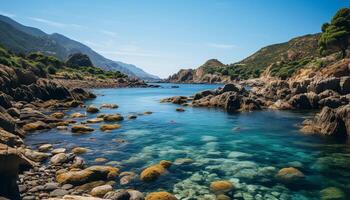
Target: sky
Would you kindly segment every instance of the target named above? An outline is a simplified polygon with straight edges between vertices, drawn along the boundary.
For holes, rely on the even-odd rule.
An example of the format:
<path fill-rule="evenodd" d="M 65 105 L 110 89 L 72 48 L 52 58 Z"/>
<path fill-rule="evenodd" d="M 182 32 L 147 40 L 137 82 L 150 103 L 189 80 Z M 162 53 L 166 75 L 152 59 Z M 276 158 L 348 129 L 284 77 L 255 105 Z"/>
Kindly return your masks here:
<path fill-rule="evenodd" d="M 238 62 L 263 47 L 271 44 L 285 42 L 296 36 L 320 32 L 320 26 L 325 22 L 329 21 L 338 9 L 350 5 L 350 0 L 211 0 L 105 0 L 62 0 L 58 1 L 38 0 L 0 0 L 0 14 L 8 16 L 25 25 L 36 27 L 48 33 L 60 33 L 85 44 L 104 56 L 110 59 L 133 64 L 152 74 L 165 78 L 183 68 L 197 68 L 207 60 L 215 58 L 226 64 Z"/>

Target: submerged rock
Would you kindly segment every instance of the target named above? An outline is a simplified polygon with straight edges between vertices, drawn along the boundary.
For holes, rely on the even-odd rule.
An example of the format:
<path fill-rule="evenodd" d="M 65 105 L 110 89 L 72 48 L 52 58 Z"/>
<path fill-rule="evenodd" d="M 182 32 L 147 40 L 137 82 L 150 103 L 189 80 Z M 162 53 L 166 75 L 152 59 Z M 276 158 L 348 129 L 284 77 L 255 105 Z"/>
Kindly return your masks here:
<path fill-rule="evenodd" d="M 286 183 L 289 183 L 303 179 L 305 177 L 303 173 L 297 169 L 293 167 L 289 167 L 287 168 L 283 168 L 280 170 L 278 172 L 275 177 L 279 180 Z"/>
<path fill-rule="evenodd" d="M 158 177 L 166 173 L 167 170 L 165 170 L 171 166 L 171 162 L 167 161 L 161 161 L 159 164 L 153 165 L 149 167 L 148 167 L 142 171 L 140 176 L 141 180 L 147 182 L 156 180 Z"/>
<path fill-rule="evenodd" d="M 176 111 L 180 112 L 184 112 L 186 110 L 183 108 L 176 108 Z"/>
<path fill-rule="evenodd" d="M 345 194 L 343 191 L 335 187 L 330 187 L 326 188 L 320 191 L 320 194 L 321 200 L 344 200 L 346 199 Z"/>
<path fill-rule="evenodd" d="M 88 148 L 80 147 L 76 147 L 72 149 L 71 152 L 75 154 L 82 154 L 87 152 L 88 151 L 90 150 Z"/>
<path fill-rule="evenodd" d="M 227 181 L 215 181 L 210 184 L 210 189 L 215 193 L 225 193 L 230 191 L 234 189 L 234 186 L 231 182 Z"/>
<path fill-rule="evenodd" d="M 146 200 L 177 200 L 177 198 L 173 195 L 167 192 L 153 192 L 149 194 L 148 194 L 145 199 Z"/>

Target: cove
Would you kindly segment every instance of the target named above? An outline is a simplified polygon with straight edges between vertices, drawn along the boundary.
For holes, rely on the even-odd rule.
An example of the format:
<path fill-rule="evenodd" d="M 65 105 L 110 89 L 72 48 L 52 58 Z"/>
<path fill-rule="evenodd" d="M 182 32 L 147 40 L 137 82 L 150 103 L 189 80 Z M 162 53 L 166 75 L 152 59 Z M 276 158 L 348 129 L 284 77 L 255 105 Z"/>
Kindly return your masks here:
<path fill-rule="evenodd" d="M 125 117 L 124 121 L 120 122 L 121 128 L 107 132 L 99 131 L 99 124 L 90 124 L 96 130 L 92 133 L 81 135 L 75 135 L 68 131 L 60 131 L 53 129 L 28 135 L 25 140 L 26 144 L 35 148 L 44 143 L 52 143 L 55 148 L 62 147 L 69 149 L 78 146 L 90 149 L 88 153 L 80 155 L 86 160 L 88 165 L 96 164 L 95 158 L 107 158 L 102 164 L 117 166 L 123 171 L 130 171 L 140 174 L 143 169 L 162 160 L 174 161 L 185 158 L 191 160 L 190 163 L 174 165 L 169 169 L 168 173 L 151 183 L 146 183 L 136 180 L 126 186 L 115 185 L 116 188 L 132 188 L 145 192 L 160 190 L 170 191 L 180 199 L 212 199 L 216 196 L 210 191 L 209 186 L 212 181 L 219 180 L 228 180 L 234 184 L 235 188 L 233 195 L 234 199 L 320 199 L 320 191 L 329 187 L 335 187 L 348 192 L 350 173 L 350 150 L 348 142 L 344 143 L 325 137 L 301 134 L 297 125 L 309 116 L 314 116 L 313 112 L 272 111 L 268 110 L 229 114 L 220 109 L 184 107 L 186 112 L 177 112 L 178 105 L 164 103 L 160 103 L 160 99 L 168 97 L 182 95 L 187 96 L 203 90 L 216 88 L 221 85 L 193 84 L 161 84 L 161 88 L 143 88 L 97 89 L 92 91 L 97 95 L 97 99 L 86 101 L 86 105 L 94 105 L 99 106 L 105 103 L 115 103 L 119 105 L 119 109 L 101 109 L 100 113 L 107 114 L 119 113 Z M 285 167 L 296 167 L 305 175 L 305 179 L 299 183 L 293 184 L 286 184 L 276 180 L 275 176 L 279 169 Z M 85 112 L 85 108 L 75 108 L 66 113 Z M 87 114 L 87 118 L 78 119 L 78 123 L 94 117 L 98 114 Z M 131 114 L 137 115 L 136 119 L 130 120 L 126 118 Z M 150 115 L 139 114 L 146 111 L 153 111 Z M 180 86 L 172 89 L 173 85 Z"/>

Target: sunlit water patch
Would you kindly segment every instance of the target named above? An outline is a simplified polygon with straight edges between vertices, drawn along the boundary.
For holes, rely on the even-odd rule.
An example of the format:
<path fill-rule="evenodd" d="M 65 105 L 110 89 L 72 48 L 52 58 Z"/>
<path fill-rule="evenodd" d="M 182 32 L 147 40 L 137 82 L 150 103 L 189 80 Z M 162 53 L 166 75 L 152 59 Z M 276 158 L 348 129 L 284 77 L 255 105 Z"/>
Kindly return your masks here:
<path fill-rule="evenodd" d="M 120 123 L 123 128 L 107 132 L 99 132 L 99 124 L 90 124 L 96 130 L 92 133 L 76 136 L 67 131 L 52 130 L 30 135 L 26 139 L 26 143 L 35 147 L 43 143 L 52 143 L 56 147 L 72 148 L 78 146 L 86 147 L 92 150 L 83 155 L 89 165 L 100 164 L 95 162 L 95 158 L 105 158 L 106 162 L 101 163 L 120 167 L 122 171 L 132 171 L 139 174 L 145 167 L 155 164 L 162 160 L 169 160 L 174 162 L 168 173 L 151 183 L 144 183 L 136 181 L 126 186 L 116 185 L 116 188 L 127 187 L 134 188 L 144 192 L 160 190 L 166 190 L 171 192 L 181 199 L 215 199 L 215 195 L 208 189 L 211 182 L 217 180 L 227 180 L 235 184 L 235 191 L 230 194 L 235 199 L 320 199 L 320 190 L 329 187 L 335 187 L 345 192 L 349 198 L 350 184 L 350 151 L 349 144 L 341 144 L 328 138 L 301 134 L 295 126 L 313 113 L 277 111 L 260 111 L 237 114 L 228 114 L 219 109 L 185 107 L 186 112 L 176 112 L 177 105 L 158 102 L 162 98 L 179 95 L 191 95 L 198 91 L 214 88 L 218 85 L 179 85 L 179 88 L 171 88 L 169 84 L 162 84 L 162 88 L 99 89 L 94 91 L 99 97 L 85 103 L 99 106 L 104 103 L 115 103 L 119 105 L 119 109 L 102 109 L 100 113 L 119 113 L 126 117 L 130 114 L 139 114 L 148 111 L 153 111 L 151 115 L 138 115 L 137 119 L 131 120 L 126 119 Z M 278 170 L 285 167 L 294 167 L 305 173 L 305 178 L 302 182 L 290 185 L 279 182 L 275 177 Z M 83 109 L 77 108 L 67 113 L 79 111 L 84 113 Z M 88 114 L 88 118 L 94 118 L 97 114 Z"/>

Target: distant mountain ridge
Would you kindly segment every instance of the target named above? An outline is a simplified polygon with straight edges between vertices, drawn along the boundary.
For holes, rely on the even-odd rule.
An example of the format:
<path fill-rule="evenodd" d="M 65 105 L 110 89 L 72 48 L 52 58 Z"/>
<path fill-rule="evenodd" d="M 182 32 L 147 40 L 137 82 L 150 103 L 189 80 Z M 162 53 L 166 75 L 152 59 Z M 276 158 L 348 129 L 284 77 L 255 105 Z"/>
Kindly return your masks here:
<path fill-rule="evenodd" d="M 8 17 L 0 15 L 0 44 L 14 52 L 23 52 L 27 53 L 33 51 L 39 51 L 49 55 L 52 55 L 63 60 L 65 60 L 71 53 L 82 53 L 88 55 L 95 66 L 107 70 L 115 70 L 127 74 L 128 76 L 135 77 L 146 80 L 152 80 L 159 79 L 159 77 L 150 74 L 137 67 L 134 65 L 108 59 L 99 54 L 87 46 L 58 33 L 47 34 L 39 29 L 22 25 Z"/>

